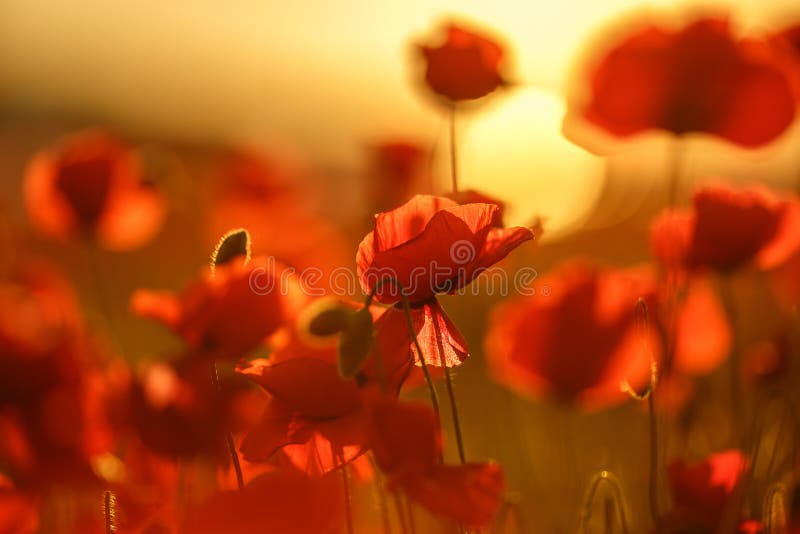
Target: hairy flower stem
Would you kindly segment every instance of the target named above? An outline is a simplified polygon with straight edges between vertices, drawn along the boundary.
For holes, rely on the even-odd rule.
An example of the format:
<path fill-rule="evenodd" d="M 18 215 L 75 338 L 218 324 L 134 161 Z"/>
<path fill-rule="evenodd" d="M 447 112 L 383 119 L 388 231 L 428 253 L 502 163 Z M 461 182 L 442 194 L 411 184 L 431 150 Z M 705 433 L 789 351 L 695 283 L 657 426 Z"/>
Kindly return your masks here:
<path fill-rule="evenodd" d="M 438 397 L 422 350 L 414 327 L 413 320 L 410 309 L 410 304 L 402 286 L 399 281 L 392 277 L 385 277 L 380 280 L 371 291 L 366 300 L 365 306 L 370 306 L 375 295 L 385 284 L 389 283 L 395 286 L 400 292 L 402 307 L 406 318 L 407 326 L 423 371 L 427 386 L 429 390 L 432 406 L 436 416 L 441 426 L 440 407 Z"/>
<path fill-rule="evenodd" d="M 237 481 L 237 486 L 240 491 L 244 488 L 244 481 L 243 474 L 239 458 L 231 432 L 227 431 L 226 434 L 226 443 L 230 457 L 235 473 Z M 211 363 L 211 370 L 212 382 L 216 389 L 219 395 L 222 391 L 221 384 L 216 364 L 213 360 Z"/>
<path fill-rule="evenodd" d="M 113 492 L 109 491 L 104 491 L 103 509 L 104 515 L 104 526 L 105 534 L 112 534 L 117 531 L 116 524 L 116 498 Z"/>
<path fill-rule="evenodd" d="M 452 193 L 458 193 L 458 171 L 457 148 L 457 136 L 456 119 L 457 109 L 456 105 L 452 105 L 449 116 L 450 151 L 451 181 L 452 179 Z"/>

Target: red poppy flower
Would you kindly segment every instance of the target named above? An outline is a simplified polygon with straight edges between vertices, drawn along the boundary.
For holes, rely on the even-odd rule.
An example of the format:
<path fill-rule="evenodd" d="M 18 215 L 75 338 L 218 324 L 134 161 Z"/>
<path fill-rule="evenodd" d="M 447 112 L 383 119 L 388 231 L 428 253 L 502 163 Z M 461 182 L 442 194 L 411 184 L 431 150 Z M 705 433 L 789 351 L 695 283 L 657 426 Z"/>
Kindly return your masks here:
<path fill-rule="evenodd" d="M 282 470 L 263 475 L 253 480 L 241 491 L 220 493 L 212 496 L 189 512 L 186 531 L 198 534 L 218 534 L 222 532 L 233 534 L 251 534 L 255 532 L 265 532 L 303 534 L 316 534 L 333 531 L 342 522 L 345 499 L 341 491 L 341 481 L 338 473 L 320 479 L 311 479 L 292 471 Z"/>
<path fill-rule="evenodd" d="M 281 449 L 296 467 L 310 474 L 320 475 L 351 461 L 365 452 L 361 393 L 355 380 L 342 379 L 334 363 L 314 358 L 290 357 L 274 362 L 254 361 L 238 370 L 263 388 L 270 396 L 265 411 L 256 427 L 249 431 L 240 448 L 245 459 L 252 462 L 269 460 Z"/>
<path fill-rule="evenodd" d="M 369 404 L 370 421 L 369 428 L 369 439 L 376 462 L 388 478 L 390 487 L 402 489 L 412 499 L 436 514 L 446 517 L 469 528 L 486 528 L 497 515 L 505 489 L 505 477 L 501 467 L 493 463 L 471 463 L 460 465 L 443 465 L 439 463 L 442 445 L 438 422 L 431 408 L 423 403 L 401 403 L 391 397 L 371 397 Z"/>
<path fill-rule="evenodd" d="M 744 352 L 741 372 L 745 381 L 750 383 L 767 382 L 779 379 L 784 376 L 789 367 L 791 352 L 791 345 L 789 332 L 785 328 L 778 331 L 768 338 L 755 343 L 747 348 Z"/>
<path fill-rule="evenodd" d="M 146 244 L 158 232 L 166 213 L 166 202 L 150 183 L 145 183 L 141 161 L 133 149 L 105 131 L 84 131 L 65 138 L 57 146 L 42 151 L 33 158 L 26 172 L 24 188 L 26 206 L 31 222 L 42 234 L 56 238 L 67 239 L 83 235 L 95 240 L 103 247 L 114 250 L 130 250 Z"/>
<path fill-rule="evenodd" d="M 39 531 L 39 504 L 36 499 L 15 489 L 9 480 L 0 473 L 0 533 L 7 534 L 33 534 Z"/>
<path fill-rule="evenodd" d="M 444 28 L 445 38 L 443 43 L 437 46 L 422 45 L 419 47 L 426 61 L 425 82 L 432 91 L 452 102 L 478 99 L 489 94 L 506 83 L 501 72 L 504 55 L 503 47 L 493 39 L 466 29 L 455 24 L 451 24 Z"/>
<path fill-rule="evenodd" d="M 732 497 L 746 466 L 745 456 L 739 450 L 729 450 L 714 454 L 697 464 L 687 464 L 681 460 L 672 462 L 668 468 L 669 485 L 673 503 L 672 508 L 666 518 L 667 524 L 706 529 L 710 532 L 715 532 L 727 505 Z"/>
<path fill-rule="evenodd" d="M 569 118 L 579 117 L 617 137 L 624 138 L 649 130 L 660 129 L 679 135 L 696 132 L 708 133 L 746 147 L 754 147 L 767 143 L 782 133 L 794 120 L 796 107 L 791 80 L 765 44 L 737 38 L 733 35 L 728 19 L 705 18 L 694 21 L 677 30 L 667 30 L 657 24 L 646 24 L 625 37 L 585 72 L 585 83 L 588 87 L 584 101 L 572 103 Z M 567 120 L 567 130 L 573 125 Z"/>
<path fill-rule="evenodd" d="M 636 390 L 642 390 L 649 381 L 651 358 L 659 359 L 660 347 L 655 328 L 644 330 L 635 324 L 635 304 L 640 297 L 650 302 L 649 308 L 655 310 L 656 285 L 654 276 L 646 268 L 604 272 L 585 264 L 570 264 L 537 281 L 537 293 L 501 303 L 492 313 L 485 343 L 485 350 L 491 374 L 496 380 L 522 395 L 535 397 L 548 396 L 590 408 L 600 408 L 624 401 L 629 396 L 622 391 L 621 384 L 625 381 Z"/>
<path fill-rule="evenodd" d="M 48 390 L 66 382 L 70 382 L 80 375 L 79 346 L 83 335 L 77 301 L 70 287 L 56 272 L 43 264 L 27 263 L 14 268 L 6 280 L 0 283 L 0 406 L 11 404 L 22 406 L 31 404 Z"/>
<path fill-rule="evenodd" d="M 139 380 L 133 386 L 131 396 L 131 421 L 140 439 L 150 450 L 172 457 L 190 458 L 196 455 L 203 455 L 218 459 L 224 458 L 224 440 L 229 412 L 229 397 L 220 395 L 211 380 L 210 366 L 193 358 L 183 358 L 174 365 L 164 364 L 151 365 L 143 371 Z"/>
<path fill-rule="evenodd" d="M 356 261 L 362 288 L 368 293 L 386 276 L 393 278 L 398 282 L 412 304 L 428 302 L 436 293 L 445 292 L 452 293 L 469 283 L 484 270 L 500 260 L 522 243 L 534 237 L 530 229 L 519 227 L 503 229 L 493 227 L 499 208 L 496 204 L 479 203 L 460 205 L 450 199 L 425 195 L 417 195 L 404 205 L 376 216 L 375 229 L 363 239 L 359 247 Z M 399 289 L 394 284 L 385 284 L 375 295 L 383 303 L 393 303 L 400 300 Z"/>
<path fill-rule="evenodd" d="M 247 262 L 244 257 L 216 267 L 213 274 L 208 269 L 180 296 L 165 292 L 142 290 L 135 292 L 131 300 L 131 307 L 136 314 L 157 320 L 176 332 L 196 353 L 212 359 L 235 361 L 257 347 L 270 335 L 295 314 L 305 299 L 296 279 L 288 269 L 269 258 L 260 257 Z"/>
<path fill-rule="evenodd" d="M 493 204 L 498 206 L 498 210 L 495 217 L 495 227 L 503 228 L 503 217 L 506 207 L 504 202 L 476 190 L 468 189 L 470 190 L 461 190 L 446 194 L 446 197 L 455 201 L 459 204 L 472 204 L 476 203 Z"/>
<path fill-rule="evenodd" d="M 651 242 L 654 255 L 668 268 L 709 268 L 725 271 L 751 265 L 759 269 L 774 268 L 787 260 L 791 254 L 800 248 L 800 205 L 796 200 L 779 198 L 764 188 L 736 189 L 724 186 L 708 186 L 694 192 L 692 209 L 687 211 L 667 211 L 655 220 L 651 229 Z"/>

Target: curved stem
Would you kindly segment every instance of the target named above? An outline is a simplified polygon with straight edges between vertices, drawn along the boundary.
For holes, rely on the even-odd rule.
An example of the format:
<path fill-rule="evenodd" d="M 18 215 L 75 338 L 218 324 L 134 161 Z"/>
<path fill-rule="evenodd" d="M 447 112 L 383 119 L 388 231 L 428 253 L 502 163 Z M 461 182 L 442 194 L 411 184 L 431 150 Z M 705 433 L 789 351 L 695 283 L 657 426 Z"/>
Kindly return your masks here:
<path fill-rule="evenodd" d="M 629 532 L 627 515 L 625 509 L 623 493 L 618 479 L 610 471 L 604 470 L 593 477 L 584 499 L 581 516 L 580 527 L 579 531 L 584 534 L 588 531 L 588 524 L 591 519 L 592 513 L 592 507 L 598 489 L 601 484 L 605 483 L 611 486 L 613 501 L 616 505 L 623 534 L 628 534 Z"/>

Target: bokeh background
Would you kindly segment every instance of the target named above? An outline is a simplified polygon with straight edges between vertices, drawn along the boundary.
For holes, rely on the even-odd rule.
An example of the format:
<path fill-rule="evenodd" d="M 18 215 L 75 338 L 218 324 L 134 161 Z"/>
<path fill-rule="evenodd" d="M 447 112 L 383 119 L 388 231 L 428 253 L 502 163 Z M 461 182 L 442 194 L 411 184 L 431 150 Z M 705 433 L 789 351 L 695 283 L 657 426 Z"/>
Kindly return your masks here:
<path fill-rule="evenodd" d="M 646 134 L 607 157 L 594 156 L 567 141 L 560 131 L 572 72 L 610 21 L 646 10 L 728 10 L 741 33 L 770 31 L 800 17 L 800 10 L 791 0 L 740 0 L 709 5 L 692 2 L 613 0 L 513 1 L 278 1 L 232 0 L 106 2 L 101 0 L 1 0 L 0 5 L 0 209 L 2 214 L 3 262 L 11 262 L 23 247 L 53 260 L 76 281 L 87 315 L 130 360 L 168 351 L 177 343 L 160 329 L 128 314 L 128 296 L 138 287 L 182 288 L 206 261 L 213 239 L 201 216 L 215 198 L 206 185 L 221 154 L 240 146 L 280 162 L 309 187 L 304 209 L 329 221 L 352 251 L 346 260 L 351 267 L 363 224 L 369 146 L 382 140 L 409 139 L 430 147 L 430 172 L 443 191 L 447 186 L 446 118 L 419 86 L 413 44 L 442 20 L 462 20 L 497 33 L 510 48 L 514 86 L 469 114 L 459 124 L 463 186 L 478 188 L 509 203 L 508 224 L 527 224 L 537 215 L 545 218 L 545 233 L 537 247 L 523 247 L 506 266 L 532 266 L 542 273 L 563 259 L 582 255 L 611 265 L 627 265 L 648 259 L 647 230 L 649 218 L 663 206 L 673 140 L 662 134 Z M 468 456 L 501 460 L 520 499 L 517 505 L 526 531 L 569 532 L 575 528 L 586 483 L 600 469 L 611 469 L 624 482 L 629 513 L 636 526 L 646 522 L 647 420 L 641 406 L 631 404 L 600 414 L 581 414 L 566 408 L 520 400 L 486 378 L 481 351 L 486 314 L 498 295 L 445 298 L 443 303 L 466 336 L 474 356 L 456 374 Z M 20 187 L 26 164 L 36 151 L 70 130 L 99 125 L 110 128 L 136 143 L 146 155 L 152 177 L 168 193 L 172 207 L 167 223 L 155 241 L 136 254 L 99 253 L 99 277 L 82 247 L 40 241 L 27 228 Z M 747 152 L 704 137 L 687 140 L 682 170 L 684 193 L 693 184 L 720 178 L 736 182 L 760 181 L 787 190 L 800 186 L 800 123 L 765 148 Z M 741 337 L 757 339 L 779 314 L 771 301 L 744 283 L 737 294 L 747 312 L 740 317 Z M 691 447 L 698 455 L 718 448 L 716 433 L 700 425 Z M 665 436 L 663 455 L 682 452 L 687 446 Z M 715 406 L 701 416 L 713 422 Z"/>

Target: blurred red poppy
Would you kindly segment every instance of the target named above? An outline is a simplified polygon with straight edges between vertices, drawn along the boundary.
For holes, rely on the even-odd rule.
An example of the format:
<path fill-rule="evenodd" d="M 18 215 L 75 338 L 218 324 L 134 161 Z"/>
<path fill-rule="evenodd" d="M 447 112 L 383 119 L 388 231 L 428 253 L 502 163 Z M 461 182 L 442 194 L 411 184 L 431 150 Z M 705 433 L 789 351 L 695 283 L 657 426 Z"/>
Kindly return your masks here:
<path fill-rule="evenodd" d="M 81 236 L 97 241 L 102 247 L 114 250 L 129 250 L 143 246 L 154 237 L 161 226 L 166 214 L 166 200 L 144 178 L 142 164 L 136 152 L 129 146 L 109 133 L 98 130 L 89 130 L 63 138 L 56 146 L 39 152 L 30 163 L 26 172 L 24 187 L 25 202 L 29 217 L 34 227 L 46 236 L 63 239 Z"/>
<path fill-rule="evenodd" d="M 331 273 L 352 261 L 351 245 L 342 231 L 329 221 L 319 215 L 320 192 L 309 172 L 301 165 L 286 158 L 247 151 L 237 151 L 224 155 L 211 176 L 212 187 L 206 220 L 208 244 L 215 244 L 221 235 L 232 228 L 246 228 L 251 235 L 254 255 L 268 255 L 301 273 L 308 273 L 300 279 L 321 296 L 334 278 Z"/>
<path fill-rule="evenodd" d="M 656 328 L 640 329 L 635 323 L 635 304 L 640 297 L 651 303 L 649 308 L 655 310 L 656 287 L 655 278 L 649 270 L 641 268 L 602 271 L 588 264 L 574 263 L 564 266 L 537 281 L 534 294 L 501 303 L 492 312 L 485 342 L 485 351 L 490 372 L 494 379 L 521 394 L 530 397 L 548 397 L 595 409 L 619 403 L 629 397 L 620 386 L 625 381 L 635 390 L 643 390 L 650 378 L 651 358 L 660 359 L 660 346 Z"/>
<path fill-rule="evenodd" d="M 33 534 L 39 531 L 39 504 L 35 498 L 15 489 L 9 480 L 0 473 L 0 534 Z"/>
<path fill-rule="evenodd" d="M 405 202 L 412 196 L 413 192 L 427 187 L 428 184 L 422 183 L 426 172 L 425 166 L 428 150 L 419 144 L 408 141 L 398 140 L 379 143 L 371 147 L 371 159 L 370 176 L 367 184 L 367 198 L 372 212 L 388 210 Z"/>
<path fill-rule="evenodd" d="M 218 493 L 192 509 L 188 516 L 186 531 L 196 534 L 251 534 L 255 532 L 265 532 L 303 534 L 318 534 L 324 532 L 333 532 L 342 521 L 345 500 L 342 494 L 340 477 L 336 473 L 324 478 L 312 479 L 290 470 L 282 470 L 263 475 L 251 481 L 242 491 Z"/>
<path fill-rule="evenodd" d="M 729 450 L 713 454 L 697 464 L 688 464 L 681 460 L 673 461 L 668 467 L 669 485 L 673 503 L 670 511 L 665 518 L 665 524 L 680 528 L 707 529 L 708 532 L 716 532 L 725 510 L 746 468 L 745 456 L 739 450 Z"/>
<path fill-rule="evenodd" d="M 732 328 L 728 321 L 726 313 L 708 280 L 692 276 L 685 288 L 683 297 L 678 306 L 675 317 L 674 354 L 671 355 L 670 370 L 690 375 L 703 375 L 711 373 L 728 357 L 732 344 Z"/>
<path fill-rule="evenodd" d="M 442 446 L 439 424 L 431 408 L 423 403 L 402 403 L 390 397 L 371 396 L 369 400 L 369 439 L 376 462 L 388 478 L 390 487 L 403 489 L 409 497 L 436 514 L 443 516 L 470 528 L 487 528 L 497 515 L 505 489 L 505 477 L 501 467 L 493 463 L 470 463 L 459 465 L 443 465 L 439 463 Z"/>
<path fill-rule="evenodd" d="M 207 268 L 196 281 L 179 296 L 166 292 L 139 290 L 132 295 L 131 306 L 136 314 L 159 321 L 177 333 L 198 355 L 212 359 L 234 361 L 256 348 L 289 319 L 295 315 L 306 299 L 293 272 L 270 258 L 255 258 L 249 261 L 242 257 L 216 267 L 214 274 Z"/>
<path fill-rule="evenodd" d="M 789 330 L 784 327 L 776 332 L 771 336 L 756 343 L 746 348 L 743 355 L 741 372 L 746 382 L 753 383 L 768 383 L 782 378 L 789 368 L 792 351 Z"/>
<path fill-rule="evenodd" d="M 72 291 L 56 272 L 41 264 L 27 263 L 13 268 L 8 279 L 0 283 L 0 415 L 3 439 L 0 448 L 0 463 L 18 486 L 29 488 L 52 484 L 79 485 L 94 482 L 91 466 L 93 457 L 106 452 L 113 446 L 114 432 L 111 412 L 114 406 L 105 368 L 99 364 L 109 358 L 86 333 Z"/>
<path fill-rule="evenodd" d="M 444 41 L 437 46 L 423 45 L 419 46 L 426 63 L 425 74 L 425 81 L 430 90 L 453 103 L 480 98 L 489 94 L 506 84 L 502 72 L 504 56 L 503 47 L 497 41 L 456 24 L 451 23 L 442 30 L 445 35 Z"/>
<path fill-rule="evenodd" d="M 248 432 L 240 448 L 246 460 L 264 462 L 272 459 L 275 453 L 282 451 L 295 466 L 308 474 L 320 476 L 351 461 L 366 451 L 363 423 L 361 393 L 355 380 L 341 378 L 335 363 L 315 358 L 289 357 L 272 362 L 258 360 L 238 368 L 240 372 L 262 387 L 270 396 L 265 410 L 258 424 Z"/>
<path fill-rule="evenodd" d="M 669 269 L 682 268 L 686 269 L 709 268 L 722 271 L 728 271 L 749 265 L 764 270 L 779 266 L 800 248 L 800 204 L 795 198 L 787 199 L 779 197 L 764 188 L 737 189 L 727 186 L 706 186 L 696 191 L 693 196 L 693 204 L 691 210 L 667 211 L 656 218 L 651 227 L 651 245 L 655 256 Z"/>
<path fill-rule="evenodd" d="M 131 399 L 131 421 L 140 439 L 150 450 L 170 457 L 191 458 L 197 455 L 204 455 L 217 460 L 224 458 L 225 451 L 223 437 L 228 429 L 229 398 L 223 398 L 211 382 L 210 363 L 192 358 L 181 358 L 174 364 L 160 363 L 151 365 L 141 371 L 141 375 L 132 388 Z"/>
<path fill-rule="evenodd" d="M 585 120 L 618 138 L 625 138 L 648 130 L 659 129 L 678 135 L 697 132 L 712 134 L 746 147 L 755 147 L 771 141 L 783 132 L 794 121 L 796 106 L 791 79 L 764 43 L 736 38 L 727 19 L 703 18 L 691 22 L 676 30 L 665 29 L 657 23 L 648 23 L 625 36 L 582 75 L 587 91 L 580 94 L 581 101 L 573 101 L 565 125 L 568 135 L 575 138 L 573 127 Z"/>

